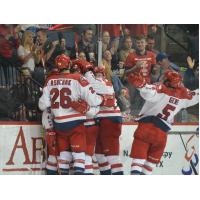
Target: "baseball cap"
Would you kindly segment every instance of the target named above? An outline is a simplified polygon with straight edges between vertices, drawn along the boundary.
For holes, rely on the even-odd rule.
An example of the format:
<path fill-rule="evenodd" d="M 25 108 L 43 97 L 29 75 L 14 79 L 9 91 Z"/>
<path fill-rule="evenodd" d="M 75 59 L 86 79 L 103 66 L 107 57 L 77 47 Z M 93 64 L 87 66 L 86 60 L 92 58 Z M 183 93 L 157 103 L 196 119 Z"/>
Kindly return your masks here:
<path fill-rule="evenodd" d="M 181 71 L 180 70 L 180 68 L 178 67 L 179 66 L 174 63 L 170 62 L 170 67 L 177 72 Z"/>
<path fill-rule="evenodd" d="M 164 60 L 162 59 L 168 58 L 168 55 L 164 53 L 158 53 L 156 57 L 156 61 L 158 62 Z"/>

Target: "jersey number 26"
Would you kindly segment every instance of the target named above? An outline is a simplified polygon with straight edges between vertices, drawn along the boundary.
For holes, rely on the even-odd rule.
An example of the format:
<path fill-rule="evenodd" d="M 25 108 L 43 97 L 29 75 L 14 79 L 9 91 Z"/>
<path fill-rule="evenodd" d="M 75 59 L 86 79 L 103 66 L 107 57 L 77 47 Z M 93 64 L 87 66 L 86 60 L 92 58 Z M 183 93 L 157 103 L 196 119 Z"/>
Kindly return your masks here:
<path fill-rule="evenodd" d="M 61 107 L 66 109 L 70 107 L 71 100 L 70 96 L 71 94 L 71 90 L 68 88 L 63 88 L 60 90 L 56 88 L 52 88 L 54 89 L 51 89 L 50 94 L 52 96 L 51 101 L 51 108 L 54 109 L 59 109 L 57 108 Z M 60 97 L 60 102 L 56 100 Z"/>

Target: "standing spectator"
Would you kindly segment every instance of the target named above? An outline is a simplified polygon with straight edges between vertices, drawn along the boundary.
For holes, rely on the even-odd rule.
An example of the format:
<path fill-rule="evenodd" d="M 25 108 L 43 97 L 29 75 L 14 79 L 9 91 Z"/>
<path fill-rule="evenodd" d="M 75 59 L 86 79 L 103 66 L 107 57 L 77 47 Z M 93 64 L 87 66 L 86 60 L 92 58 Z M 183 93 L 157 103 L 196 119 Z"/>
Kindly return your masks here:
<path fill-rule="evenodd" d="M 36 56 L 37 56 L 33 50 L 34 50 L 33 35 L 33 33 L 29 31 L 25 31 L 22 38 L 22 43 L 17 50 L 18 55 L 20 60 L 21 60 L 23 64 L 22 67 L 30 69 L 31 73 L 34 71 L 35 65 Z"/>
<path fill-rule="evenodd" d="M 18 36 L 18 34 L 20 30 L 19 26 L 9 25 L 0 25 L 0 47 L 1 45 L 0 52 L 0 56 L 6 59 L 8 59 L 11 61 L 9 62 L 16 61 L 12 59 L 14 59 L 17 57 L 13 57 L 16 55 L 16 50 L 19 46 L 20 42 Z"/>
<path fill-rule="evenodd" d="M 120 24 L 103 24 L 102 27 L 103 33 L 107 32 L 107 34 L 108 32 L 110 37 L 109 40 L 109 45 L 107 45 L 107 49 L 109 49 L 112 55 L 112 66 L 116 67 L 119 61 L 118 57 L 118 53 L 119 43 L 120 38 L 121 26 Z"/>
<path fill-rule="evenodd" d="M 147 44 L 146 49 L 151 52 L 155 55 L 155 58 L 158 54 L 160 52 L 154 49 L 155 43 L 155 39 L 153 35 L 148 35 L 147 38 Z M 152 70 L 151 77 L 151 83 L 154 83 L 159 81 L 160 71 L 160 67 L 157 63 L 153 68 Z"/>
<path fill-rule="evenodd" d="M 57 54 L 55 53 L 56 45 L 60 42 L 58 41 L 54 41 L 52 42 L 48 40 L 46 30 L 39 30 L 37 33 L 36 43 L 35 48 L 36 48 L 35 51 L 37 52 L 39 59 L 39 61 L 37 66 L 34 71 L 33 78 L 39 82 L 40 84 L 44 85 L 45 77 L 45 72 L 47 69 L 47 72 L 51 71 L 52 68 L 54 68 L 54 60 Z"/>
<path fill-rule="evenodd" d="M 70 54 L 70 53 L 66 46 L 66 40 L 61 32 L 58 32 L 59 43 L 56 45 L 56 48 L 53 54 L 53 58 L 55 58 L 59 55 L 64 54 L 67 56 L 71 55 Z"/>
<path fill-rule="evenodd" d="M 112 58 L 111 52 L 108 50 L 107 50 L 103 53 L 103 57 L 102 62 L 105 67 L 105 76 L 107 80 L 111 81 L 111 78 L 113 74 L 112 71 L 112 66 L 111 62 Z"/>
<path fill-rule="evenodd" d="M 39 30 L 37 33 L 37 42 L 38 42 L 40 47 L 41 47 L 41 60 L 43 67 L 45 67 L 49 70 L 50 70 L 54 67 L 54 63 L 55 57 L 58 55 L 53 55 L 57 53 L 55 53 L 56 47 L 59 42 L 58 40 L 52 42 L 48 40 L 46 30 Z"/>
<path fill-rule="evenodd" d="M 119 44 L 120 35 L 121 33 L 120 34 L 121 30 L 121 25 L 119 24 L 103 24 L 102 27 L 102 31 L 105 32 L 109 32 L 109 34 L 111 37 L 111 44 L 112 42 L 111 46 L 115 49 L 116 52 L 118 50 Z"/>
<path fill-rule="evenodd" d="M 103 55 L 103 61 L 102 59 L 103 65 L 105 68 L 105 78 L 110 81 L 112 82 L 116 97 L 120 103 L 120 108 L 122 107 L 126 107 L 126 104 L 125 106 L 123 101 L 122 103 L 119 99 L 120 96 L 123 97 L 125 96 L 124 93 L 126 90 L 126 89 L 122 83 L 119 77 L 115 75 L 113 75 L 112 68 L 111 59 L 112 61 L 112 56 L 110 51 L 108 50 L 106 50 Z"/>
<path fill-rule="evenodd" d="M 86 30 L 89 29 L 91 29 L 93 33 L 93 35 L 96 35 L 97 29 L 96 24 L 74 24 L 73 27 L 73 31 L 80 35 Z"/>
<path fill-rule="evenodd" d="M 115 37 L 113 38 L 117 37 L 120 37 L 121 25 L 119 24 L 102 24 L 102 30 L 103 32 L 106 31 L 110 33 L 111 37 Z"/>
<path fill-rule="evenodd" d="M 175 65 L 176 64 L 170 62 L 168 56 L 164 53 L 160 52 L 162 53 L 157 54 L 156 59 L 157 63 L 160 67 L 160 74 L 158 78 L 158 81 L 162 81 L 163 80 L 163 76 L 166 71 L 170 70 L 178 72 L 179 71 L 179 67 Z"/>
<path fill-rule="evenodd" d="M 156 33 L 157 31 L 157 25 L 153 24 L 126 24 L 123 26 L 123 30 L 128 29 L 130 31 L 130 35 L 134 37 L 135 38 L 136 38 L 141 35 L 147 36 L 149 32 L 150 33 Z"/>
<path fill-rule="evenodd" d="M 18 36 L 19 30 L 20 32 L 20 27 L 15 25 L 0 25 L 0 64 L 2 67 L 4 73 L 6 86 L 9 82 L 9 67 L 12 67 L 12 70 L 14 70 L 13 67 L 20 67 L 21 64 L 17 56 L 17 49 L 19 46 L 20 42 Z"/>
<path fill-rule="evenodd" d="M 76 49 L 75 46 L 73 50 L 72 48 L 71 57 L 74 58 L 76 57 L 76 53 L 78 53 L 76 51 L 78 50 L 78 52 L 83 52 L 85 53 L 87 61 L 95 63 L 93 62 L 97 61 L 95 59 L 95 48 L 96 50 L 95 43 L 92 41 L 93 37 L 93 33 L 92 29 L 88 28 L 89 29 L 84 30 L 81 36 L 82 36 L 80 41 L 78 43 L 78 49 Z"/>
<path fill-rule="evenodd" d="M 155 57 L 153 53 L 146 50 L 146 38 L 143 36 L 141 36 L 136 39 L 136 48 L 137 46 L 136 52 L 130 53 L 129 54 L 126 60 L 125 67 L 126 65 L 126 74 L 128 74 L 134 72 L 141 72 L 145 78 L 147 82 L 150 82 L 150 74 L 152 69 L 156 63 L 156 61 Z"/>
<path fill-rule="evenodd" d="M 119 53 L 119 61 L 125 62 L 127 57 L 129 54 L 129 53 L 133 53 L 135 51 L 132 47 L 132 40 L 130 36 L 128 36 L 124 38 L 123 42 L 123 46 Z"/>
<path fill-rule="evenodd" d="M 107 50 L 111 49 L 110 48 L 110 35 L 108 31 L 104 31 L 102 35 L 102 49 L 103 53 Z"/>
<path fill-rule="evenodd" d="M 125 75 L 127 75 L 127 76 L 131 73 L 136 72 L 140 72 L 144 76 L 146 81 L 149 83 L 150 83 L 150 77 L 152 70 L 156 63 L 155 55 L 153 53 L 146 50 L 146 40 L 145 36 L 141 36 L 136 38 L 136 51 L 132 53 L 129 53 L 125 63 Z M 133 113 L 133 114 L 137 114 L 142 106 L 144 102 L 144 101 L 140 96 L 137 90 L 132 85 L 128 84 L 129 91 L 131 104 L 131 109 Z"/>
<path fill-rule="evenodd" d="M 154 49 L 155 43 L 155 39 L 152 35 L 148 35 L 147 38 L 147 44 L 146 48 L 149 52 L 150 51 L 155 54 L 155 56 L 160 52 Z"/>
<path fill-rule="evenodd" d="M 146 38 L 149 33 L 151 34 L 155 34 L 157 30 L 157 26 L 153 24 L 126 24 L 123 26 L 123 30 L 128 29 L 130 32 L 131 38 L 132 36 L 133 44 L 134 49 L 136 46 L 136 38 L 142 35 L 144 35 Z"/>
<path fill-rule="evenodd" d="M 124 25 L 124 29 L 126 28 L 130 31 L 130 35 L 136 38 L 137 37 L 141 35 L 143 35 L 147 36 L 148 32 L 148 24 L 126 24 Z"/>

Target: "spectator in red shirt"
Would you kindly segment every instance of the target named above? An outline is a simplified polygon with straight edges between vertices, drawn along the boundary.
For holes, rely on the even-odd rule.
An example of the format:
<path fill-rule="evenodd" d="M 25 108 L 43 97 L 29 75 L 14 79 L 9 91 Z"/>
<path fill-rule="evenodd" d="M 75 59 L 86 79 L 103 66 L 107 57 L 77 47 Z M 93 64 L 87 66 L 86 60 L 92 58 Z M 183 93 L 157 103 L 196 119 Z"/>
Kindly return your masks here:
<path fill-rule="evenodd" d="M 110 33 L 111 37 L 120 37 L 120 33 L 121 25 L 119 24 L 102 24 L 102 31 L 108 31 Z"/>
<path fill-rule="evenodd" d="M 141 35 L 145 35 L 146 36 L 151 33 L 156 33 L 157 31 L 157 25 L 155 24 L 126 24 L 124 25 L 123 26 L 124 31 L 126 29 L 128 29 L 130 31 L 130 35 L 134 37 L 135 38 Z"/>
<path fill-rule="evenodd" d="M 155 55 L 151 52 L 146 50 L 146 40 L 145 36 L 141 36 L 136 38 L 136 51 L 129 54 L 126 60 L 125 65 L 125 75 L 127 76 L 131 73 L 137 72 L 141 72 L 145 78 L 148 83 L 150 83 L 151 75 L 152 70 L 156 63 Z M 131 106 L 132 114 L 138 114 L 138 113 L 144 102 L 139 93 L 132 85 L 128 83 L 129 92 L 130 96 Z"/>
<path fill-rule="evenodd" d="M 133 43 L 132 45 L 132 40 L 130 36 L 126 36 L 123 40 L 123 44 L 122 48 L 119 52 L 119 61 L 125 62 L 129 53 L 133 53 L 135 51 L 132 47 Z"/>
<path fill-rule="evenodd" d="M 19 47 L 19 43 L 18 34 L 20 30 L 20 27 L 15 25 L 0 25 L 0 66 L 2 66 L 3 71 L 5 78 L 5 84 L 8 85 L 10 81 L 9 80 L 9 74 L 11 68 L 12 72 L 12 77 L 14 73 L 16 76 L 16 71 L 15 67 L 20 67 L 21 65 L 21 64 L 17 56 L 17 48 Z"/>
<path fill-rule="evenodd" d="M 16 50 L 19 46 L 19 42 L 17 28 L 19 27 L 12 25 L 0 25 L 0 47 L 1 45 L 0 52 L 0 56 L 4 57 L 5 58 L 9 59 L 13 56 L 14 50 Z"/>
<path fill-rule="evenodd" d="M 146 50 L 146 38 L 143 36 L 141 36 L 136 38 L 136 51 L 132 53 L 129 53 L 125 63 L 126 71 L 125 70 L 126 75 L 127 75 L 134 72 L 138 72 L 140 71 L 143 75 L 148 83 L 150 83 L 150 76 L 152 69 L 156 63 L 156 59 L 154 54 L 151 52 Z"/>
<path fill-rule="evenodd" d="M 139 35 L 143 35 L 147 36 L 148 32 L 148 24 L 125 24 L 124 27 L 126 28 L 130 31 L 130 35 L 136 37 L 141 36 Z"/>

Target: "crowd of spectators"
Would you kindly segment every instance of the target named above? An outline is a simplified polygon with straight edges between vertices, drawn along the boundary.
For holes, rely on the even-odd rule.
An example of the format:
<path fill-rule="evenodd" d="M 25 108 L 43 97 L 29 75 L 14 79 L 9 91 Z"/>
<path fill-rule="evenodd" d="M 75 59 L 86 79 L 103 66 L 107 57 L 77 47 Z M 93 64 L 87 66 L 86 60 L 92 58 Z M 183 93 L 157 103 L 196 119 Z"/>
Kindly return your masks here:
<path fill-rule="evenodd" d="M 69 56 L 73 59 L 84 59 L 96 65 L 98 62 L 98 39 L 97 26 L 93 25 L 75 25 L 73 31 L 75 30 L 73 40 L 70 37 L 73 47 L 67 47 L 67 41 L 68 39 L 63 31 L 53 31 L 57 36 L 52 39 L 49 30 L 40 28 L 33 25 L 28 26 L 22 25 L 0 25 L 0 89 L 7 88 L 8 84 L 11 87 L 12 95 L 19 96 L 17 103 L 18 112 L 27 112 L 19 107 L 23 104 L 27 104 L 27 99 L 21 99 L 26 96 L 29 100 L 32 94 L 27 94 L 29 90 L 29 83 L 25 82 L 26 78 L 30 78 L 43 87 L 46 75 L 54 66 L 55 57 L 61 54 L 65 54 Z M 125 24 L 121 25 L 117 24 L 110 25 L 106 24 L 101 26 L 102 40 L 102 60 L 101 65 L 105 66 L 105 75 L 107 79 L 112 81 L 119 104 L 124 116 L 130 120 L 137 116 L 144 102 L 137 91 L 133 86 L 128 84 L 126 75 L 130 72 L 135 71 L 141 66 L 143 70 L 142 72 L 148 83 L 155 83 L 162 80 L 162 76 L 166 70 L 170 69 L 181 72 L 180 67 L 170 61 L 169 56 L 170 52 L 160 52 L 157 42 L 158 32 L 158 25 L 134 24 Z M 182 74 L 185 86 L 192 90 L 199 88 L 199 77 L 198 72 L 199 66 L 198 59 L 194 60 L 192 57 L 188 57 L 186 71 Z M 25 89 L 26 93 L 20 94 L 20 88 L 19 84 L 20 80 Z M 19 75 L 24 77 L 19 79 Z M 127 94 L 127 87 L 129 92 Z"/>

